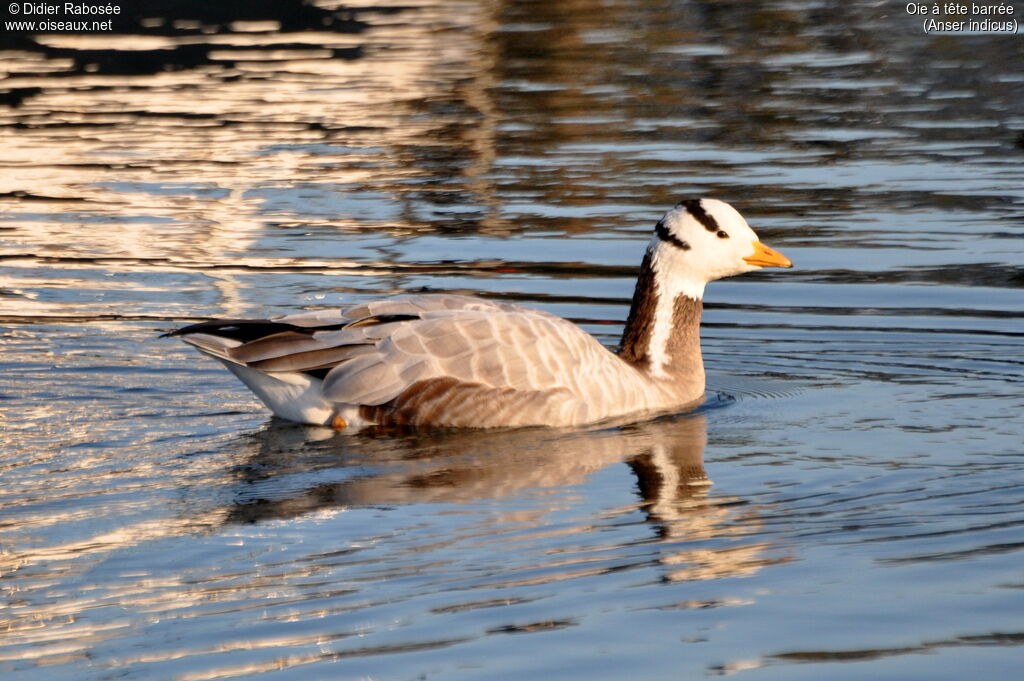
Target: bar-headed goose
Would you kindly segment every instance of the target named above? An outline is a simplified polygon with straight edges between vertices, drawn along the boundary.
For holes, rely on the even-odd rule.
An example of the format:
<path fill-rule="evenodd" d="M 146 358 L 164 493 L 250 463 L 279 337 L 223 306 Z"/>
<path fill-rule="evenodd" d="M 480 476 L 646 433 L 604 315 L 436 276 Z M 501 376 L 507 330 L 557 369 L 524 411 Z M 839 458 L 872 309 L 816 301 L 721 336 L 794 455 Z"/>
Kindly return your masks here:
<path fill-rule="evenodd" d="M 680 202 L 662 217 L 646 250 L 618 354 L 612 352 L 574 324 L 547 312 L 461 295 L 425 294 L 389 298 L 334 310 L 302 313 L 268 320 L 212 320 L 171 332 L 202 352 L 220 360 L 278 416 L 293 421 L 344 428 L 374 424 L 461 427 L 568 426 L 691 408 L 702 401 L 706 382 L 698 337 L 704 288 L 709 281 L 770 266 L 792 267 L 788 258 L 762 244 L 741 215 L 727 203 L 709 198 Z"/>

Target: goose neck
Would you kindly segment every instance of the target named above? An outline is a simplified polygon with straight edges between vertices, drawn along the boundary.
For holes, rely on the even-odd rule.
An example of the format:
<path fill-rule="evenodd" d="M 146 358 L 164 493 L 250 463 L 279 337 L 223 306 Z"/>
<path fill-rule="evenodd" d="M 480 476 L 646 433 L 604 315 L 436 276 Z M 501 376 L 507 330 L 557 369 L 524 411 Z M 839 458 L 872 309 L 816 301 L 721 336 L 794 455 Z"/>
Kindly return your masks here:
<path fill-rule="evenodd" d="M 702 384 L 704 375 L 700 346 L 699 329 L 703 306 L 700 291 L 695 294 L 694 288 L 670 281 L 659 272 L 652 252 L 648 251 L 643 261 L 619 350 L 619 357 L 655 378 L 670 378 L 685 374 L 691 381 L 699 376 Z"/>

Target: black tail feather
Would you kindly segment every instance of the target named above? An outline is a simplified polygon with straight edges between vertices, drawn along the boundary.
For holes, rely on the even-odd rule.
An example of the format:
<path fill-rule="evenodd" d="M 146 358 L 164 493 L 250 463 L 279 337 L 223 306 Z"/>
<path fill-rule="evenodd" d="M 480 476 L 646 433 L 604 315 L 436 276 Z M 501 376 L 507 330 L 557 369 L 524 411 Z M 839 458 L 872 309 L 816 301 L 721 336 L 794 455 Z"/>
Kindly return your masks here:
<path fill-rule="evenodd" d="M 244 343 L 259 339 L 277 333 L 288 331 L 293 331 L 310 335 L 318 329 L 267 320 L 239 319 L 217 319 L 194 324 L 164 334 L 160 337 L 184 336 L 195 333 L 200 333 L 232 339 Z"/>

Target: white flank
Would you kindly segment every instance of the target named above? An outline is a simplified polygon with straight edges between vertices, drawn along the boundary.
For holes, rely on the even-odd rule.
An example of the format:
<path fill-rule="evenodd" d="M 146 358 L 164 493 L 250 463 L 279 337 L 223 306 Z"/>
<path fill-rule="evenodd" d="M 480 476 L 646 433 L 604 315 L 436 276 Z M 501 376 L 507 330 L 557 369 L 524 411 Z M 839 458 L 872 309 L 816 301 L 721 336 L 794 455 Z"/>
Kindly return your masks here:
<path fill-rule="evenodd" d="M 197 333 L 185 336 L 181 339 L 192 345 L 205 354 L 219 360 L 235 375 L 278 417 L 297 422 L 315 424 L 327 424 L 335 415 L 337 407 L 322 398 L 322 380 L 297 372 L 282 372 L 268 373 L 242 365 L 232 359 L 227 351 L 242 344 L 237 340 L 206 334 Z"/>
<path fill-rule="evenodd" d="M 302 423 L 319 424 L 328 424 L 335 412 L 335 406 L 323 399 L 321 388 L 322 380 L 301 373 L 287 372 L 270 374 L 226 360 L 220 360 L 233 373 L 277 416 L 284 419 Z"/>

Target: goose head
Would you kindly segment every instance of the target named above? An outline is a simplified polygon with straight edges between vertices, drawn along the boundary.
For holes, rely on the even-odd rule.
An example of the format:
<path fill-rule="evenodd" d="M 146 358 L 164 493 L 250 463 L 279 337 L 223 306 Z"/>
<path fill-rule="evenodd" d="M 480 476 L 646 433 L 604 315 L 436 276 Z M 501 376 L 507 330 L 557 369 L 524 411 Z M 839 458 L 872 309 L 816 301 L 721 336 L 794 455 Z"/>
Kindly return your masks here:
<path fill-rule="evenodd" d="M 768 267 L 792 267 L 792 263 L 787 257 L 763 244 L 738 211 L 727 203 L 716 199 L 703 198 L 682 201 L 666 213 L 657 224 L 648 251 L 660 284 L 675 293 L 681 293 L 695 299 L 701 299 L 706 284 L 711 281 Z"/>

